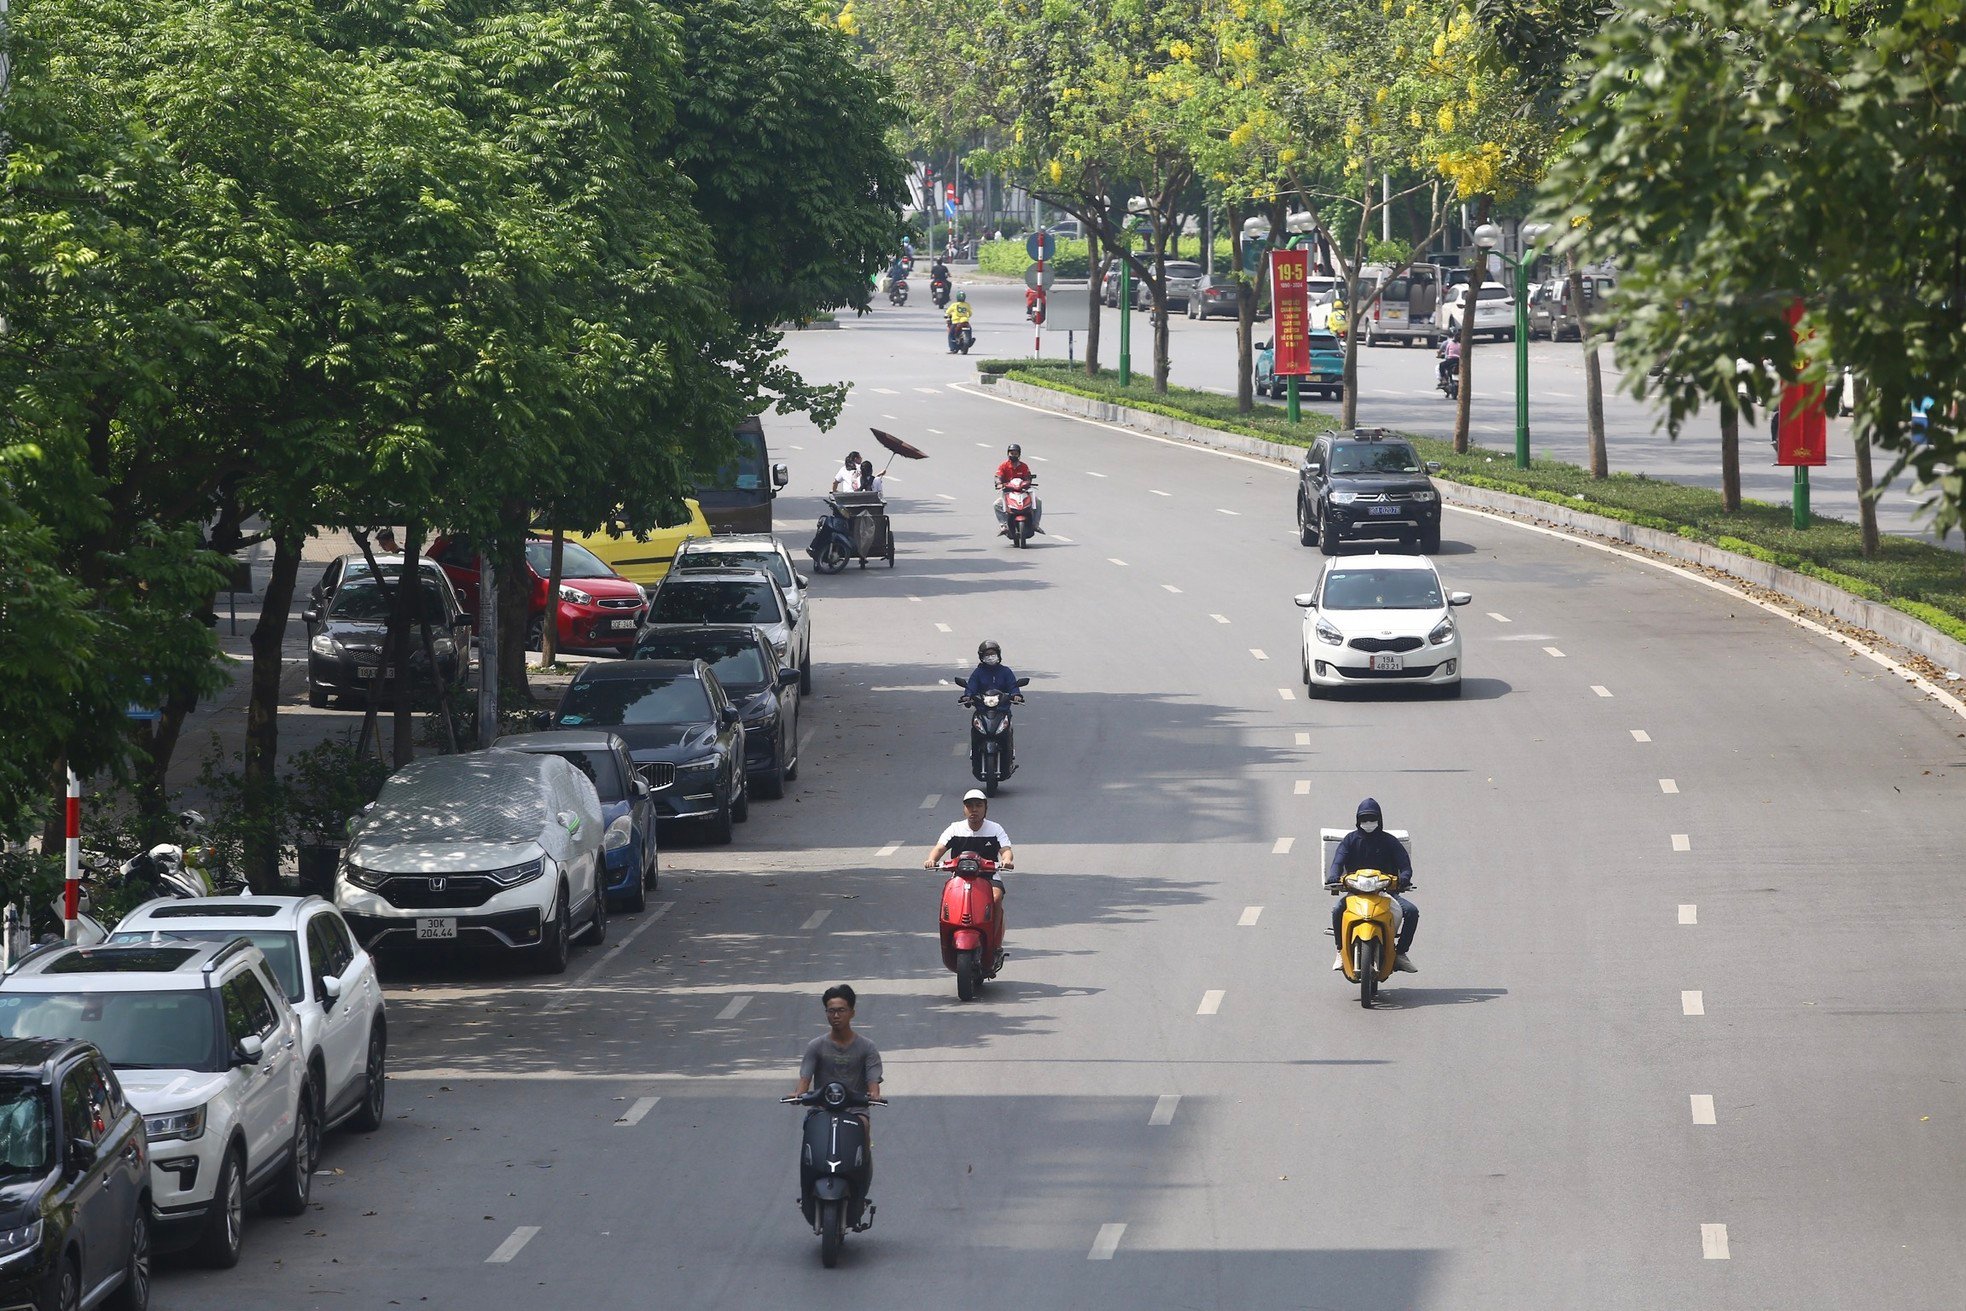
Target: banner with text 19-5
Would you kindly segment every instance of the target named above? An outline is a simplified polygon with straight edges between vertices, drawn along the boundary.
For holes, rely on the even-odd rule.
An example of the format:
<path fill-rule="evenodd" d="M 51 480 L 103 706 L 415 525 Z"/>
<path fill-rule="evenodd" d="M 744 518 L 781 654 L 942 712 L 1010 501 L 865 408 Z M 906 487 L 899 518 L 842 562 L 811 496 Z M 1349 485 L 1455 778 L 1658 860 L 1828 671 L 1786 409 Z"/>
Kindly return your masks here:
<path fill-rule="evenodd" d="M 1308 374 L 1310 370 L 1308 339 L 1308 303 L 1307 284 L 1309 252 L 1304 250 L 1275 250 L 1270 253 L 1272 298 L 1275 320 L 1273 374 L 1279 377 Z"/>

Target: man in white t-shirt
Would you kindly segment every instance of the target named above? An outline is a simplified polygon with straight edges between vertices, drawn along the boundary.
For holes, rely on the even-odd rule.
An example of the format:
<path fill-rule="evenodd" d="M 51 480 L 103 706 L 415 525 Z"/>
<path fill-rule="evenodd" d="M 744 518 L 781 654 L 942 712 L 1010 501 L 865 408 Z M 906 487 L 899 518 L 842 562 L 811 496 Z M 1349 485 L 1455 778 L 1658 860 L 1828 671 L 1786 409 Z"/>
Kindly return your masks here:
<path fill-rule="evenodd" d="M 837 492 L 857 490 L 861 457 L 859 451 L 848 451 L 842 466 L 836 473 L 832 481 L 831 491 Z"/>
<path fill-rule="evenodd" d="M 1000 873 L 1014 867 L 1014 854 L 1010 838 L 1001 825 L 987 818 L 988 799 L 982 790 L 971 788 L 963 798 L 964 819 L 951 823 L 942 833 L 922 867 L 932 870 L 938 868 L 946 855 L 958 855 L 968 850 L 996 862 L 997 872 L 992 881 L 995 902 L 1001 907 L 1004 891 Z"/>

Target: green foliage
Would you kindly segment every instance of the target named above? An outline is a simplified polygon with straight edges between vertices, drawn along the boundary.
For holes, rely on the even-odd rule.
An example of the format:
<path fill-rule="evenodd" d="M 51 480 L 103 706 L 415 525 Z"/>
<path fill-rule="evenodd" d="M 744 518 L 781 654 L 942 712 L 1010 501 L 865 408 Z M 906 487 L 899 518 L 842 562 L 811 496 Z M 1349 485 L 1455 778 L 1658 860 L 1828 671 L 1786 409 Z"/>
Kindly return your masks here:
<path fill-rule="evenodd" d="M 1031 263 L 1023 239 L 983 242 L 978 249 L 979 272 L 1021 279 Z M 1086 279 L 1090 274 L 1089 243 L 1083 239 L 1064 238 L 1056 240 L 1056 257 L 1047 262 L 1047 270 L 1055 270 L 1058 278 L 1068 280 Z"/>
<path fill-rule="evenodd" d="M 1102 369 L 1097 377 L 1088 377 L 1082 369 L 1059 362 L 1021 361 L 987 361 L 985 366 L 1009 363 L 1005 376 L 1012 379 L 1193 422 L 1260 439 L 1307 446 L 1320 433 L 1337 427 L 1337 418 L 1329 412 L 1305 407 L 1300 424 L 1290 425 L 1281 407 L 1263 407 L 1250 414 L 1239 413 L 1234 397 L 1172 385 L 1163 393 L 1153 389 L 1151 380 L 1136 375 L 1127 388 L 1119 387 L 1117 371 Z"/>

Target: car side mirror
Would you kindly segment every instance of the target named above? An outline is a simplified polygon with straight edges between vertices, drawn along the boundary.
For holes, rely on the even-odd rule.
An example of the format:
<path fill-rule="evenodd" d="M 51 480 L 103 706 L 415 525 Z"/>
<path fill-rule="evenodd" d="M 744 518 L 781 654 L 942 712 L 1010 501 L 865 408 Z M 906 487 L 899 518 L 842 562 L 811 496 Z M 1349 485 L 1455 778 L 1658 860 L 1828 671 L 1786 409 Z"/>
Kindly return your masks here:
<path fill-rule="evenodd" d="M 342 996 L 342 980 L 336 976 L 325 976 L 320 979 L 320 990 L 329 1005 Z"/>
<path fill-rule="evenodd" d="M 70 1169 L 77 1174 L 85 1173 L 96 1165 L 98 1158 L 98 1151 L 95 1144 L 86 1139 L 77 1137 L 69 1139 L 67 1146 L 67 1162 Z"/>
<path fill-rule="evenodd" d="M 810 580 L 808 576 L 801 574 L 795 574 L 797 586 L 802 589 L 810 587 Z"/>
<path fill-rule="evenodd" d="M 1296 595 L 1293 599 L 1295 605 L 1301 608 L 1310 608 L 1316 605 L 1316 593 L 1305 593 Z"/>
<path fill-rule="evenodd" d="M 258 1035 L 247 1035 L 239 1040 L 235 1050 L 235 1064 L 257 1065 L 264 1053 L 264 1042 Z"/>
<path fill-rule="evenodd" d="M 740 715 L 736 707 L 726 706 L 722 710 L 721 719 L 724 724 L 729 725 L 739 723 Z"/>
<path fill-rule="evenodd" d="M 1448 602 L 1450 606 L 1465 606 L 1471 603 L 1472 597 L 1470 593 L 1464 592 L 1450 592 L 1448 596 Z"/>
<path fill-rule="evenodd" d="M 1442 466 L 1441 462 L 1437 461 L 1427 461 L 1424 466 L 1427 473 L 1432 474 L 1437 474 L 1441 472 Z"/>
<path fill-rule="evenodd" d="M 552 727 L 552 713 L 544 710 L 532 710 L 525 713 L 524 717 L 526 722 L 533 728 L 543 730 Z"/>
<path fill-rule="evenodd" d="M 791 668 L 779 670 L 777 684 L 779 688 L 788 688 L 798 683 L 800 679 L 799 670 Z"/>
<path fill-rule="evenodd" d="M 1314 476 L 1320 476 L 1323 471 L 1323 467 L 1321 463 L 1314 461 L 1307 461 L 1303 467 L 1305 471 Z"/>
<path fill-rule="evenodd" d="M 789 471 L 786 465 L 782 463 L 772 465 L 772 484 L 775 489 L 785 487 L 789 481 Z"/>
<path fill-rule="evenodd" d="M 636 797 L 645 797 L 651 795 L 651 787 L 645 778 L 638 775 L 634 778 L 632 790 Z"/>
<path fill-rule="evenodd" d="M 303 622 L 310 625 L 318 623 L 321 618 L 321 610 L 311 607 L 303 610 L 302 615 Z"/>
<path fill-rule="evenodd" d="M 561 811 L 556 813 L 556 822 L 571 835 L 577 834 L 580 824 L 580 818 L 571 812 Z"/>

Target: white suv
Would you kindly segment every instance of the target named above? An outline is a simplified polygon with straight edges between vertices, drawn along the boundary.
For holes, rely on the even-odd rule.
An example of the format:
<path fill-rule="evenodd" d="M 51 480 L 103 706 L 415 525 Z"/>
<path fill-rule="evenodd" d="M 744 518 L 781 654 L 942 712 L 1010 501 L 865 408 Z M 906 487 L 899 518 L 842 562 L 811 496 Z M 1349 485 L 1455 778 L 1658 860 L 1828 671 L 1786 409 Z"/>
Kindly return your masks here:
<path fill-rule="evenodd" d="M 140 944 L 48 947 L 30 954 L 0 981 L 0 1036 L 70 1038 L 91 1042 L 109 1059 L 132 1105 L 143 1115 L 150 1148 L 154 1244 L 160 1251 L 189 1246 L 203 1263 L 226 1268 L 239 1262 L 246 1201 L 257 1197 L 270 1212 L 298 1216 L 308 1205 L 320 1133 L 315 1101 L 299 1051 L 300 1025 L 259 949 L 242 936 L 219 943 L 158 938 Z"/>
<path fill-rule="evenodd" d="M 387 1040 L 384 998 L 371 956 L 354 942 L 350 929 L 334 907 L 319 897 L 240 896 L 203 899 L 158 899 L 137 907 L 114 928 L 109 943 L 143 943 L 160 934 L 187 940 L 221 943 L 242 935 L 263 953 L 273 976 L 299 1019 L 303 1060 L 317 1103 L 316 1114 L 324 1131 L 345 1122 L 364 1133 L 380 1128 L 384 1112 Z"/>

